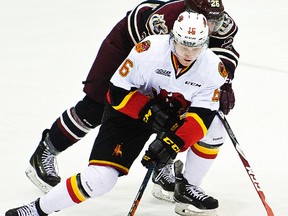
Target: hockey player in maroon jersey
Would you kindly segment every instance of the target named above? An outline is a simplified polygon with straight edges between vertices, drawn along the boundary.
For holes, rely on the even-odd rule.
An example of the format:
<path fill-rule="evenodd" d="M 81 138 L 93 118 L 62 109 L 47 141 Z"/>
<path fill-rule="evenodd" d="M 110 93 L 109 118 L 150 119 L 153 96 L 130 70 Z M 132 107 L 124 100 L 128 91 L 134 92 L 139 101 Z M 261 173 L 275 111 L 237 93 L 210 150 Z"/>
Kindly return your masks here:
<path fill-rule="evenodd" d="M 209 47 L 220 57 L 228 72 L 229 78 L 225 84 L 221 87 L 221 99 L 220 108 L 226 115 L 234 105 L 234 95 L 231 85 L 231 81 L 234 77 L 234 72 L 237 65 L 239 56 L 232 45 L 234 37 L 238 29 L 234 21 L 225 11 L 221 0 L 207 1 L 209 0 L 186 0 L 184 1 L 173 1 L 164 3 L 159 1 L 146 1 L 140 4 L 130 12 L 115 26 L 103 42 L 84 84 L 84 91 L 87 95 L 73 107 L 67 110 L 52 124 L 51 128 L 43 131 L 42 139 L 34 153 L 30 159 L 30 165 L 26 172 L 26 174 L 33 183 L 45 192 L 60 182 L 60 178 L 55 167 L 56 161 L 56 155 L 64 151 L 75 143 L 80 140 L 92 129 L 100 124 L 104 107 L 104 101 L 111 76 L 128 54 L 132 47 L 148 35 L 163 34 L 167 34 L 172 27 L 174 21 L 180 13 L 187 9 L 199 12 L 203 14 L 207 17 L 210 28 L 210 36 Z M 166 199 L 166 197 L 161 197 L 161 192 L 162 188 L 173 193 L 174 189 L 174 176 L 170 176 L 169 170 L 171 167 L 167 166 L 160 170 L 156 170 L 152 177 L 153 181 L 156 185 L 153 191 L 153 195 L 161 199 Z M 210 139 L 202 140 L 198 149 L 202 149 L 202 146 L 210 146 L 210 144 L 221 146 L 224 141 L 224 136 L 222 132 L 216 137 L 217 142 L 210 143 L 213 137 L 207 136 Z M 214 151 L 213 157 L 216 157 L 217 147 Z M 164 176 L 160 182 L 158 176 Z M 198 156 L 203 154 L 198 150 Z M 195 148 L 192 154 L 197 152 Z"/>
<path fill-rule="evenodd" d="M 157 133 L 156 139 L 150 144 L 141 161 L 144 166 L 148 167 L 154 164 L 160 169 L 176 157 L 178 152 L 187 150 L 194 146 L 199 152 L 206 146 L 198 147 L 198 141 L 203 139 L 210 130 L 217 131 L 219 126 L 214 123 L 219 107 L 220 88 L 226 81 L 227 73 L 223 64 L 218 56 L 211 50 L 207 48 L 209 39 L 208 34 L 209 29 L 207 19 L 201 14 L 186 11 L 181 13 L 175 22 L 170 35 L 153 35 L 149 36 L 135 46 L 112 76 L 106 98 L 107 100 L 104 110 L 102 123 L 89 158 L 89 166 L 79 173 L 58 184 L 44 196 L 29 204 L 7 211 L 5 216 L 38 216 L 47 215 L 60 210 L 80 203 L 90 198 L 101 196 L 112 189 L 120 176 L 127 175 L 131 166 L 142 150 L 152 133 Z M 196 185 L 191 185 L 189 179 L 184 178 L 184 175 L 178 175 L 174 197 L 177 202 L 176 213 L 185 215 L 177 209 L 185 209 L 190 204 L 211 215 L 218 206 L 218 200 L 206 194 Z M 188 170 L 192 166 L 186 166 L 185 171 L 201 174 L 203 167 L 209 166 L 209 162 L 193 157 L 188 158 L 190 163 L 198 163 L 194 170 Z M 214 152 L 207 149 L 201 155 L 209 154 L 213 157 Z"/>

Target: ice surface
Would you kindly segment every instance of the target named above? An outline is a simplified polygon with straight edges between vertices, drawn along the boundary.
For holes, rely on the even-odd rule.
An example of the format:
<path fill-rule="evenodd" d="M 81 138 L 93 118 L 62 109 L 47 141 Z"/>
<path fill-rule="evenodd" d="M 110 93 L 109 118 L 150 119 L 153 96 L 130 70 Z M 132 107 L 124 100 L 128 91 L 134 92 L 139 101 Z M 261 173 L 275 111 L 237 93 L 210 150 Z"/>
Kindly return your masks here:
<path fill-rule="evenodd" d="M 80 0 L 1 0 L 0 13 L 0 140 L 1 187 L 0 206 L 1 216 L 7 209 L 29 202 L 43 194 L 28 181 L 24 173 L 29 159 L 41 137 L 42 129 L 50 127 L 53 122 L 65 109 L 69 108 L 84 96 L 81 81 L 85 80 L 101 42 L 117 21 L 140 1 L 118 0 L 110 1 Z M 241 56 L 234 83 L 237 101 L 235 109 L 227 116 L 228 120 L 276 216 L 288 216 L 288 174 L 287 170 L 288 160 L 288 143 L 286 138 L 288 117 L 287 85 L 288 81 L 288 47 L 286 39 L 288 22 L 287 9 L 288 3 L 284 0 L 272 1 L 232 1 L 225 0 L 225 8 L 237 22 L 239 26 L 239 32 L 235 40 L 235 45 Z M 218 198 L 220 202 L 219 216 L 265 216 L 266 212 L 231 142 L 228 138 L 218 157 L 202 185 L 206 192 Z M 103 197 L 91 200 L 77 206 L 63 210 L 55 215 L 84 216 L 107 215 L 112 216 L 127 215 L 146 171 L 137 159 L 128 176 L 121 178 L 115 188 Z M 63 179 L 79 171 L 87 165 L 89 153 L 97 133 L 97 129 L 89 134 L 80 142 L 58 157 L 61 175 Z M 153 198 L 150 192 L 152 185 L 150 181 L 135 215 L 142 216 L 175 215 L 172 204 L 164 203 Z M 185 152 L 178 157 L 184 159 Z"/>

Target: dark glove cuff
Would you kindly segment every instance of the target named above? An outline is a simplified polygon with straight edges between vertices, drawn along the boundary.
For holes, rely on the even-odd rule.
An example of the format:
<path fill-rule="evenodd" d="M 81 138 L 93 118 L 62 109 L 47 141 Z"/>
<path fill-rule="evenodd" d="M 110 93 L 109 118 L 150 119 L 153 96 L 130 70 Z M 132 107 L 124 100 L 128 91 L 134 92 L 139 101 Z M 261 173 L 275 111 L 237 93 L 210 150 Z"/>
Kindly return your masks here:
<path fill-rule="evenodd" d="M 172 132 L 168 131 L 164 131 L 159 133 L 158 134 L 156 138 L 162 141 L 165 148 L 168 152 L 172 154 L 175 153 L 177 154 L 183 147 L 184 145 L 184 141 L 182 139 Z"/>

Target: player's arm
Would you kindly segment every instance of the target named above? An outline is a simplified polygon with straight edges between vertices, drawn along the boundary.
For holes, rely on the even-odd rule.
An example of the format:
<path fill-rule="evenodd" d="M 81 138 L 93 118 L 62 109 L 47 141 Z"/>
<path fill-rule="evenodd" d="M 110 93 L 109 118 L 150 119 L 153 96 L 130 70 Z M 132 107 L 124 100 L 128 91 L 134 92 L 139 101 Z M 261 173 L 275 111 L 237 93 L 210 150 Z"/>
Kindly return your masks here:
<path fill-rule="evenodd" d="M 139 114 L 145 105 L 150 101 L 149 97 L 144 95 L 137 90 L 137 88 L 133 87 L 129 90 L 124 89 L 120 87 L 115 86 L 112 82 L 110 85 L 109 90 L 107 94 L 107 99 L 109 103 L 114 109 L 127 115 L 135 119 L 139 119 Z"/>
<path fill-rule="evenodd" d="M 144 47 L 148 50 L 150 43 L 149 41 L 140 43 L 133 48 L 127 57 L 118 68 L 110 80 L 110 84 L 108 92 L 106 97 L 109 103 L 114 109 L 135 119 L 139 119 L 139 113 L 143 108 L 151 99 L 137 90 L 146 83 L 146 79 L 142 72 L 145 71 L 145 74 L 149 73 L 149 68 L 141 61 L 144 59 L 143 54 Z M 141 49 L 141 53 L 138 49 Z"/>
<path fill-rule="evenodd" d="M 235 97 L 234 92 L 232 86 L 232 81 L 234 78 L 236 68 L 238 64 L 239 57 L 239 53 L 235 49 L 233 45 L 234 38 L 237 33 L 238 29 L 237 25 L 231 17 L 226 13 L 225 13 L 224 17 L 224 21 L 222 26 L 219 31 L 213 34 L 210 38 L 210 42 L 209 46 L 214 53 L 218 55 L 224 64 L 226 69 L 228 73 L 228 77 L 225 84 L 221 86 L 220 109 L 226 116 L 230 111 L 230 110 L 234 108 L 235 104 Z"/>
<path fill-rule="evenodd" d="M 178 93 L 174 93 L 168 94 L 165 90 L 161 90 L 159 94 L 151 98 L 141 93 L 135 88 L 133 88 L 129 91 L 116 86 L 110 83 L 110 87 L 106 97 L 108 101 L 114 109 L 118 111 L 135 119 L 140 119 L 144 122 L 151 126 L 157 133 L 163 129 L 171 131 L 175 131 L 183 122 L 182 116 L 187 110 L 191 103 L 184 98 L 182 94 Z"/>
<path fill-rule="evenodd" d="M 182 126 L 178 128 L 175 134 L 183 140 L 185 144 L 180 151 L 184 151 L 192 145 L 196 143 L 205 136 L 212 121 L 217 113 L 216 112 L 206 108 L 195 107 L 191 107 L 186 115 L 186 117 Z"/>
<path fill-rule="evenodd" d="M 191 146 L 200 140 L 207 132 L 207 130 L 216 114 L 216 112 L 209 109 L 204 108 L 190 107 L 183 124 L 177 129 L 175 133 L 170 130 L 163 129 L 159 134 L 158 132 L 156 139 L 150 144 L 148 149 L 140 162 L 146 167 L 148 167 L 155 162 L 159 169 L 160 168 L 166 165 L 168 161 L 175 158 L 178 152 L 184 151 Z"/>
<path fill-rule="evenodd" d="M 153 1 L 146 1 L 142 2 L 136 7 L 132 10 L 131 11 L 127 17 L 127 21 L 128 33 L 131 39 L 135 45 L 139 42 L 145 37 L 148 36 L 148 33 L 145 25 L 149 17 L 154 11 L 157 7 L 161 7 L 166 2 L 151 0 Z"/>
<path fill-rule="evenodd" d="M 224 21 L 222 26 L 217 32 L 210 35 L 210 37 L 209 48 L 216 54 L 217 54 L 224 64 L 229 75 L 230 80 L 231 79 L 235 78 L 234 77 L 235 70 L 238 65 L 239 58 L 239 54 L 233 46 L 234 38 L 236 36 L 238 29 L 238 27 L 233 19 L 226 13 L 225 13 L 224 17 Z"/>
<path fill-rule="evenodd" d="M 206 81 L 211 83 L 201 90 L 192 100 L 191 106 L 189 109 L 183 124 L 176 132 L 176 135 L 180 137 L 184 141 L 185 145 L 181 150 L 182 152 L 191 146 L 196 143 L 205 136 L 219 108 L 220 91 L 220 87 L 225 81 L 226 73 L 224 66 L 222 70 L 218 65 L 218 70 L 215 70 L 215 73 L 210 74 Z"/>

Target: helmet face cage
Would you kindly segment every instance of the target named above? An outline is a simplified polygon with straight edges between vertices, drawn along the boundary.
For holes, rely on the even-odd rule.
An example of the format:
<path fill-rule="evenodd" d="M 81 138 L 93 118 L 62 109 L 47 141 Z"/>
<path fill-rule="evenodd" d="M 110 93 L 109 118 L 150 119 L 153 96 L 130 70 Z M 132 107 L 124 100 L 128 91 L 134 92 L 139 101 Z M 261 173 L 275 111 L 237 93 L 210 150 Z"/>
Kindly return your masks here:
<path fill-rule="evenodd" d="M 222 14 L 222 16 L 218 18 L 214 19 L 210 18 L 212 19 L 208 19 L 208 24 L 210 33 L 216 32 L 220 29 L 223 24 L 224 20 L 224 14 Z"/>

